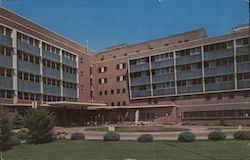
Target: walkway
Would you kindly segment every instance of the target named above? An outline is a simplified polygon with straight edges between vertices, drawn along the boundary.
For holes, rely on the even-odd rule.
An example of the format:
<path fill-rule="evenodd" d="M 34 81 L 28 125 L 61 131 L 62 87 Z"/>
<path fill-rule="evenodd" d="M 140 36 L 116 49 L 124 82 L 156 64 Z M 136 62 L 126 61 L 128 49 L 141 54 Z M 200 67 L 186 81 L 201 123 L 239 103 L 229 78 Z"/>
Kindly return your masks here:
<path fill-rule="evenodd" d="M 181 132 L 119 132 L 119 133 L 121 136 L 121 140 L 136 140 L 140 135 L 145 134 L 151 134 L 154 136 L 154 140 L 177 140 L 180 133 Z M 64 128 L 60 127 L 56 127 L 55 129 L 56 133 L 58 131 L 64 131 L 69 134 L 65 137 L 70 139 L 70 135 L 73 133 L 78 132 L 82 132 L 85 134 L 85 138 L 89 140 L 101 140 L 103 139 L 103 135 L 107 132 L 96 131 L 92 131 L 88 130 L 85 129 L 93 128 L 97 128 L 96 126 L 94 127 L 68 127 Z M 193 132 L 195 135 L 197 139 L 207 139 L 208 133 L 214 130 L 209 130 L 208 131 L 207 126 L 185 126 L 182 128 L 189 128 L 191 132 Z M 227 134 L 227 138 L 232 139 L 233 137 L 233 133 L 238 130 L 236 129 L 229 129 L 225 130 L 222 131 Z"/>

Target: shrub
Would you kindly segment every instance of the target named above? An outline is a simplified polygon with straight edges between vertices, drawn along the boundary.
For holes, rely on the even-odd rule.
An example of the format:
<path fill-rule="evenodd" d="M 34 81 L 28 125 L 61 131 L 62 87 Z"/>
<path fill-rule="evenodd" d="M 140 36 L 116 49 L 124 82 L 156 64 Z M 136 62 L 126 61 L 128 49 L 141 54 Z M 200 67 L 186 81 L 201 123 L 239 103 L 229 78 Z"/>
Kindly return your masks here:
<path fill-rule="evenodd" d="M 19 129 L 24 127 L 24 119 L 22 115 L 18 114 L 14 117 L 13 122 L 13 128 L 15 129 Z"/>
<path fill-rule="evenodd" d="M 55 140 L 55 136 L 53 130 L 55 122 L 53 113 L 46 109 L 28 109 L 26 114 L 25 121 L 25 127 L 28 128 L 29 132 L 28 133 L 28 137 L 27 142 L 30 143 L 38 144 L 47 143 L 52 141 Z"/>
<path fill-rule="evenodd" d="M 235 132 L 233 136 L 234 136 L 234 139 L 241 140 L 249 140 L 250 138 L 250 132 L 248 131 L 249 132 L 245 131 L 239 131 Z"/>
<path fill-rule="evenodd" d="M 195 139 L 195 135 L 191 132 L 183 132 L 179 134 L 178 141 L 183 142 L 194 142 L 196 138 Z"/>
<path fill-rule="evenodd" d="M 27 140 L 28 138 L 28 131 L 21 129 L 23 130 L 19 130 L 19 131 L 15 133 L 15 136 L 21 140 Z"/>
<path fill-rule="evenodd" d="M 226 139 L 226 134 L 224 132 L 220 131 L 212 131 L 214 132 L 210 132 L 208 136 L 208 139 L 211 140 L 215 141 L 224 140 Z"/>
<path fill-rule="evenodd" d="M 15 135 L 11 137 L 10 144 L 12 146 L 17 146 L 21 144 L 21 140 L 17 137 Z"/>
<path fill-rule="evenodd" d="M 153 140 L 153 136 L 150 134 L 145 134 L 141 135 L 141 136 L 137 138 L 137 142 L 152 142 Z"/>
<path fill-rule="evenodd" d="M 119 141 L 120 139 L 120 135 L 118 133 L 114 132 L 110 132 L 106 133 L 103 137 L 103 140 L 106 141 Z"/>
<path fill-rule="evenodd" d="M 1 151 L 11 149 L 11 142 L 10 144 L 12 133 L 11 131 L 12 127 L 11 120 L 7 113 L 3 108 L 4 107 L 0 106 L 0 149 Z"/>
<path fill-rule="evenodd" d="M 85 139 L 85 135 L 84 134 L 79 132 L 76 132 L 71 135 L 71 140 L 84 140 Z"/>

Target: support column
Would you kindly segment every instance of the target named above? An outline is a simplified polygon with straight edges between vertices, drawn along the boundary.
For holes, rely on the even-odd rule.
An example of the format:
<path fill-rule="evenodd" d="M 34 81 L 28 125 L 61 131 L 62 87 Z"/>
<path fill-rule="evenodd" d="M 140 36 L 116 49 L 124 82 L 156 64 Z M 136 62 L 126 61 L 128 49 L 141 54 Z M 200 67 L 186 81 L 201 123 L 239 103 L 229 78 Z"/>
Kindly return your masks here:
<path fill-rule="evenodd" d="M 201 60 L 202 64 L 202 82 L 203 92 L 205 92 L 205 79 L 204 66 L 204 47 L 202 44 L 201 49 L 201 54 L 202 62 Z"/>
<path fill-rule="evenodd" d="M 234 75 L 235 87 L 236 91 L 238 89 L 237 82 L 237 67 L 236 54 L 236 41 L 234 38 L 233 43 L 233 45 L 234 49 L 233 47 L 234 59 Z"/>
<path fill-rule="evenodd" d="M 139 125 L 138 124 L 139 118 L 139 111 L 138 108 L 135 112 L 135 126 Z"/>
<path fill-rule="evenodd" d="M 61 80 L 60 87 L 61 90 L 60 95 L 62 99 L 63 97 L 63 70 L 62 57 L 63 57 L 62 53 L 62 49 L 61 48 L 59 53 L 60 59 L 60 82 Z"/>
<path fill-rule="evenodd" d="M 152 97 L 153 95 L 153 90 L 152 77 L 152 69 L 151 60 L 151 56 L 149 56 L 149 65 L 150 79 L 150 93 Z"/>
<path fill-rule="evenodd" d="M 175 84 L 175 93 L 177 96 L 177 79 L 176 66 L 176 51 L 173 51 L 173 55 L 174 65 L 174 76 L 175 82 L 174 80 Z"/>
<path fill-rule="evenodd" d="M 13 103 L 16 104 L 17 104 L 18 100 L 18 84 L 17 73 L 18 75 L 17 66 L 17 32 L 14 28 L 11 35 L 12 41 L 12 46 L 13 50 L 12 55 L 12 60 L 13 76 L 12 75 L 13 83 L 13 89 L 14 93 L 13 98 Z"/>

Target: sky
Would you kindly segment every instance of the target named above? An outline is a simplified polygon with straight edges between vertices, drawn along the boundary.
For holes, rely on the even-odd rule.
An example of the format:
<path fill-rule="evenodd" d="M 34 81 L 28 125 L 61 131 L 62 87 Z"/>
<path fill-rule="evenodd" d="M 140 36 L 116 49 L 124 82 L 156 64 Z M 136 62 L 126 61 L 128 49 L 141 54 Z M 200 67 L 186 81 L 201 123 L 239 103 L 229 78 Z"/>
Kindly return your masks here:
<path fill-rule="evenodd" d="M 7 9 L 14 12 L 55 32 L 61 35 L 85 46 L 88 40 L 89 48 L 98 52 L 104 51 L 106 47 L 108 47 L 122 43 L 131 44 L 139 43 L 172 35 L 194 30 L 200 28 L 205 28 L 209 37 L 229 32 L 237 25 L 249 23 L 248 0 L 2 0 L 2 6 Z"/>

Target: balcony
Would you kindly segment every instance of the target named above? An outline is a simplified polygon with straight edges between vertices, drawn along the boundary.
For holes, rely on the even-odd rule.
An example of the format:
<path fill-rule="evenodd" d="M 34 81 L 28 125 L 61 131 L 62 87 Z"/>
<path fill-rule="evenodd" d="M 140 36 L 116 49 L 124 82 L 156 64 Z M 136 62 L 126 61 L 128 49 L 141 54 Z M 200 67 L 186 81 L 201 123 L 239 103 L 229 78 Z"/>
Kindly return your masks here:
<path fill-rule="evenodd" d="M 76 74 L 66 73 L 68 72 L 63 72 L 63 80 L 70 82 L 77 83 L 77 75 Z"/>
<path fill-rule="evenodd" d="M 133 72 L 137 72 L 149 70 L 149 63 L 144 63 L 146 64 L 134 65 L 130 65 L 130 72 L 132 73 Z"/>
<path fill-rule="evenodd" d="M 205 76 L 209 77 L 210 76 L 216 76 L 223 75 L 234 74 L 234 64 L 228 64 L 230 65 L 217 66 L 219 67 L 211 68 L 205 68 L 204 71 Z"/>
<path fill-rule="evenodd" d="M 160 89 L 154 89 L 153 92 L 153 96 L 166 95 L 170 95 L 175 94 L 175 88 L 163 88 L 165 89 L 162 88 Z"/>
<path fill-rule="evenodd" d="M 77 68 L 77 64 L 75 60 L 74 62 L 74 60 L 63 57 L 62 62 L 64 64 L 71 67 L 76 68 Z"/>
<path fill-rule="evenodd" d="M 18 65 L 18 70 L 27 72 L 35 74 L 40 74 L 40 65 L 38 64 L 31 63 L 26 61 L 20 60 L 19 59 L 17 63 L 18 63 L 17 67 Z"/>
<path fill-rule="evenodd" d="M 152 68 L 153 69 L 163 68 L 175 65 L 173 63 L 173 59 L 166 59 L 168 60 L 153 62 L 151 62 Z"/>
<path fill-rule="evenodd" d="M 202 76 L 202 72 L 201 69 L 196 69 L 198 70 L 193 70 L 185 71 L 177 72 L 177 80 L 193 79 L 194 79 L 203 77 Z"/>
<path fill-rule="evenodd" d="M 200 85 L 196 85 L 186 86 L 177 87 L 177 92 L 178 94 L 189 93 L 198 92 L 202 92 L 203 90 L 203 88 L 201 84 Z"/>
<path fill-rule="evenodd" d="M 250 80 L 238 80 L 237 83 L 237 88 L 240 89 L 246 88 L 250 88 Z"/>
<path fill-rule="evenodd" d="M 60 55 L 56 54 L 55 53 L 44 50 L 42 50 L 43 54 L 43 58 L 47 59 L 60 63 Z"/>
<path fill-rule="evenodd" d="M 174 74 L 172 73 L 168 74 L 156 75 L 153 75 L 152 80 L 153 83 L 159 83 L 163 82 L 174 81 Z"/>
<path fill-rule="evenodd" d="M 234 82 L 225 82 L 223 83 L 219 83 L 207 84 L 205 85 L 205 89 L 206 91 L 210 91 L 225 90 L 230 90 L 235 89 L 235 85 Z"/>
<path fill-rule="evenodd" d="M 13 90 L 13 82 L 12 78 L 0 76 L 0 89 L 11 90 Z"/>
<path fill-rule="evenodd" d="M 18 90 L 20 91 L 27 92 L 40 93 L 41 89 L 40 91 L 40 83 L 38 83 L 22 80 L 18 80 Z"/>
<path fill-rule="evenodd" d="M 150 77 L 149 76 L 145 76 L 143 77 L 131 78 L 131 86 L 136 86 L 141 85 L 150 84 Z"/>
<path fill-rule="evenodd" d="M 248 55 L 249 53 L 249 46 L 240 46 L 242 47 L 237 47 L 236 50 L 236 54 L 237 56 L 244 55 Z"/>
<path fill-rule="evenodd" d="M 47 95 L 60 96 L 61 96 L 61 88 L 58 86 L 48 85 L 44 84 L 43 87 L 43 93 Z"/>
<path fill-rule="evenodd" d="M 68 97 L 77 98 L 77 89 L 65 88 L 63 88 L 63 95 L 64 97 Z"/>
<path fill-rule="evenodd" d="M 58 70 L 53 68 L 47 67 L 43 67 L 43 75 L 46 77 L 50 77 L 56 79 L 60 79 L 60 70 Z"/>
<path fill-rule="evenodd" d="M 151 90 L 143 90 L 139 91 L 134 91 L 130 92 L 132 93 L 132 98 L 143 97 L 151 96 Z"/>
<path fill-rule="evenodd" d="M 0 66 L 6 68 L 12 68 L 12 57 L 11 56 L 7 56 L 0 54 Z"/>
<path fill-rule="evenodd" d="M 0 34 L 0 44 L 8 47 L 12 47 L 12 38 L 4 35 Z"/>
<path fill-rule="evenodd" d="M 250 62 L 245 62 L 241 63 L 237 63 L 237 73 L 248 72 L 250 72 Z"/>
<path fill-rule="evenodd" d="M 25 52 L 32 54 L 36 56 L 40 56 L 40 51 L 39 47 L 31 45 L 32 44 L 28 44 L 24 42 L 21 42 L 19 39 L 17 42 L 17 48 Z"/>
<path fill-rule="evenodd" d="M 199 54 L 196 55 L 184 56 L 176 58 L 176 65 L 190 64 L 193 63 L 201 62 L 201 55 Z"/>
<path fill-rule="evenodd" d="M 205 52 L 204 55 L 204 59 L 205 61 L 210 60 L 218 59 L 223 58 L 230 57 L 234 56 L 233 49 L 224 49 L 226 50 L 217 51 L 209 52 Z"/>

